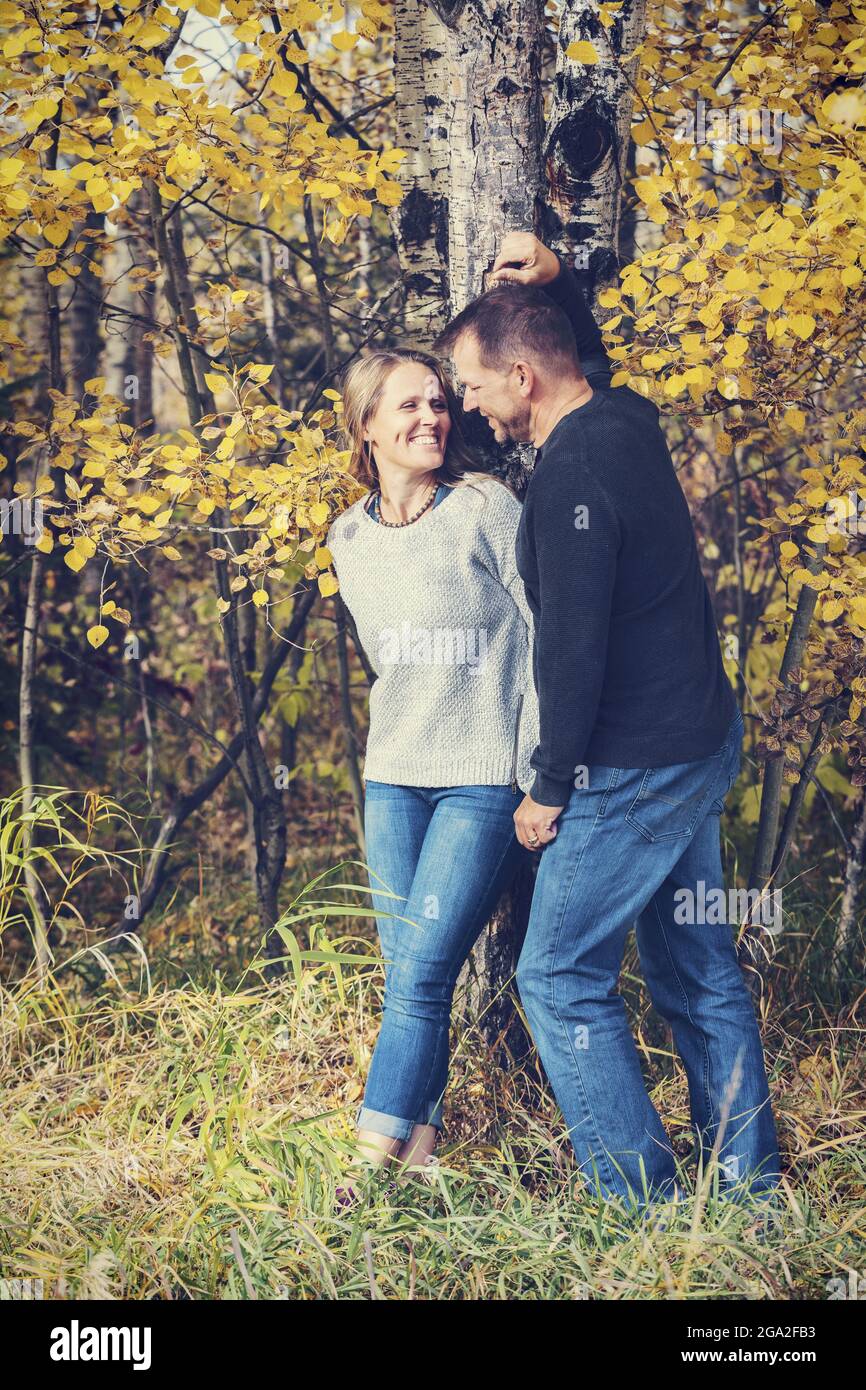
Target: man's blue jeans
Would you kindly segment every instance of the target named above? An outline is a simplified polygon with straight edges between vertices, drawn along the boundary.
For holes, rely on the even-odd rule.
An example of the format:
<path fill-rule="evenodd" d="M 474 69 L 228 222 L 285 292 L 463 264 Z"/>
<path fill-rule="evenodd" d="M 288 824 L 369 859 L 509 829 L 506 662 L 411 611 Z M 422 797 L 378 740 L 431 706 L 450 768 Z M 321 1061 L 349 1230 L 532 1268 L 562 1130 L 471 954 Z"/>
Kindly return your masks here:
<path fill-rule="evenodd" d="M 566 1122 L 582 1173 L 603 1195 L 620 1194 L 639 1202 L 671 1193 L 675 1171 L 669 1140 L 644 1086 L 638 1054 L 616 986 L 627 932 L 635 923 L 641 964 L 654 1006 L 669 1023 L 687 1074 L 693 1124 L 706 1162 L 717 1142 L 721 1189 L 767 1193 L 779 1180 L 779 1159 L 760 1038 L 751 1001 L 737 961 L 732 923 L 683 922 L 690 898 L 677 892 L 689 889 L 698 907 L 712 889 L 723 888 L 719 820 L 725 797 L 739 771 L 743 723 L 738 713 L 723 745 L 709 759 L 644 771 L 589 764 L 586 788 L 577 784 L 557 823 L 557 837 L 542 850 L 527 936 L 518 966 L 517 982 L 538 1050 Z"/>
<path fill-rule="evenodd" d="M 442 1098 L 447 1082 L 451 1002 L 457 977 L 475 941 L 512 876 L 523 851 L 516 838 L 513 817 L 523 795 L 499 784 L 441 788 L 418 788 L 367 781 L 365 803 L 365 829 L 372 896 L 385 966 L 384 1014 L 357 1120 L 358 1127 L 405 1141 L 416 1124 L 442 1125 Z"/>

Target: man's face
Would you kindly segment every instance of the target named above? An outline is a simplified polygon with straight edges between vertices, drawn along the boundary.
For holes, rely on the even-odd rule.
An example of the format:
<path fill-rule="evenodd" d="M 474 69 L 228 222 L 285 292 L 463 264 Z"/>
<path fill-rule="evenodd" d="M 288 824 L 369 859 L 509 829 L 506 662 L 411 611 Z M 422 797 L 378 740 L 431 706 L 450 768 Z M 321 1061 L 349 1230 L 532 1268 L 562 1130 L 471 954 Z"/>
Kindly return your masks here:
<path fill-rule="evenodd" d="M 482 366 L 476 340 L 471 333 L 465 332 L 453 349 L 454 364 L 465 389 L 462 408 L 468 412 L 477 409 L 488 422 L 498 443 L 515 442 L 531 442 L 530 398 L 520 390 L 520 384 L 524 379 L 519 367 L 515 365 L 505 372 Z"/>

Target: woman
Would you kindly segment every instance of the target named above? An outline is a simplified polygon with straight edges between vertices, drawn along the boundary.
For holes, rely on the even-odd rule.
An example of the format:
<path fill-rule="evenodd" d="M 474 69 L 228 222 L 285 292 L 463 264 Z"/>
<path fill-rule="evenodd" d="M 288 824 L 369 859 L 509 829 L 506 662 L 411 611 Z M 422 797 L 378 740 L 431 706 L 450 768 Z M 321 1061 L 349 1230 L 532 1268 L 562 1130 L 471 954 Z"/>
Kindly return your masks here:
<path fill-rule="evenodd" d="M 513 815 L 534 778 L 528 760 L 538 740 L 538 711 L 531 673 L 531 620 L 513 555 L 521 505 L 503 482 L 476 471 L 460 427 L 460 408 L 437 359 L 420 350 L 375 351 L 351 364 L 343 381 L 344 426 L 350 443 L 352 472 L 371 490 L 336 520 L 328 537 L 341 592 L 377 677 L 372 688 L 365 765 L 365 827 L 370 885 L 385 964 L 384 1014 L 357 1120 L 359 1161 L 379 1166 L 390 1158 L 421 1168 L 432 1162 L 446 1085 L 451 1001 L 458 973 L 523 853 L 515 837 Z M 527 234 L 513 234 L 504 243 L 495 277 L 542 283 L 556 278 L 580 340 L 599 350 L 598 329 L 554 255 Z"/>

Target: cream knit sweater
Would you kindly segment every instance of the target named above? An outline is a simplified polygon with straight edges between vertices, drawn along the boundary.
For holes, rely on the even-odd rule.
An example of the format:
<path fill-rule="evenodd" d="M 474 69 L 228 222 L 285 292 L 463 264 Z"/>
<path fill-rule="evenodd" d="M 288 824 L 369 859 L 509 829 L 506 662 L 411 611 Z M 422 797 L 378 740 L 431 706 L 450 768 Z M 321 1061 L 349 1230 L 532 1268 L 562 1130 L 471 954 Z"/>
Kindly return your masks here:
<path fill-rule="evenodd" d="M 538 708 L 531 670 L 532 621 L 515 561 L 515 538 L 522 507 L 511 492 L 497 480 L 472 477 L 406 528 L 385 528 L 365 511 L 362 497 L 335 520 L 327 536 L 343 598 L 354 619 L 361 643 L 377 676 L 370 693 L 370 718 L 364 779 L 413 786 L 436 787 L 514 783 L 526 792 L 535 779 L 528 761 L 538 741 Z"/>

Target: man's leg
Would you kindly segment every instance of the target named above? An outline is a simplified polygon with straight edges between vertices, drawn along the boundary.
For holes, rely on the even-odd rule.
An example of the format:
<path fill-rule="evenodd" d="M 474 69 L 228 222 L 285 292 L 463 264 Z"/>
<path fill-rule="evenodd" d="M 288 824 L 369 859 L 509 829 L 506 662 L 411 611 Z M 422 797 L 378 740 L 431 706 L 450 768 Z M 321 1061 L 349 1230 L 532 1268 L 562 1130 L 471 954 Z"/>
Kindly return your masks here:
<path fill-rule="evenodd" d="M 646 1091 L 624 1004 L 616 990 L 626 933 L 678 862 L 713 801 L 727 789 L 732 734 L 715 755 L 699 762 L 648 771 L 589 766 L 589 787 L 575 789 L 558 821 L 558 835 L 542 852 L 527 935 L 517 972 L 518 985 L 539 1052 L 561 1108 L 578 1161 L 589 1182 L 595 1177 L 604 1194 L 630 1195 L 641 1200 L 650 1188 L 663 1194 L 671 1188 L 675 1169 L 668 1138 Z"/>
<path fill-rule="evenodd" d="M 693 1123 L 705 1164 L 717 1143 L 721 1186 L 731 1189 L 743 1183 L 755 1194 L 771 1189 L 778 1183 L 780 1164 L 760 1036 L 748 990 L 738 963 L 721 866 L 719 817 L 723 807 L 723 796 L 716 797 L 695 835 L 638 920 L 637 939 L 643 972 L 655 1007 L 669 1023 L 688 1078 Z M 739 768 L 739 749 L 728 773 L 731 786 Z"/>

